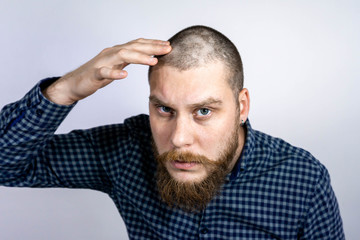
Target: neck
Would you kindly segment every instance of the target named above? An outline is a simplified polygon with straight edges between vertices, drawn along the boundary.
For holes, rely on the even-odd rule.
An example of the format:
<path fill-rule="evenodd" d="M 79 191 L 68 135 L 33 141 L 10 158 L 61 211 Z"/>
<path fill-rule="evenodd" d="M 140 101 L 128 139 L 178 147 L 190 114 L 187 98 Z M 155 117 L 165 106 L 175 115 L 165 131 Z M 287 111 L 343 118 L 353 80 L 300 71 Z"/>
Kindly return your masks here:
<path fill-rule="evenodd" d="M 229 165 L 229 171 L 230 173 L 233 169 L 235 165 L 239 159 L 245 144 L 246 138 L 246 134 L 245 127 L 240 127 L 239 130 L 238 147 L 230 164 Z"/>

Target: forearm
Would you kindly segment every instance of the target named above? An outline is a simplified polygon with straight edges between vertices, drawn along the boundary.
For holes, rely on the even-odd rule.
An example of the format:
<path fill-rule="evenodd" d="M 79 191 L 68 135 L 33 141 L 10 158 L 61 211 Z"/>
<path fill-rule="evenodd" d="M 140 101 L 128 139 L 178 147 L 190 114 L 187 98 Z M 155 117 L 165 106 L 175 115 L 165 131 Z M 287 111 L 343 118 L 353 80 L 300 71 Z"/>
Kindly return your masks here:
<path fill-rule="evenodd" d="M 5 185 L 13 185 L 19 184 L 18 179 L 25 172 L 29 170 L 29 166 L 34 163 L 32 161 L 35 157 L 37 152 L 44 147 L 47 140 L 52 137 L 57 128 L 72 108 L 74 106 L 59 106 L 49 101 L 41 94 L 39 85 L 37 85 L 31 90 L 20 100 L 4 107 L 0 114 L 0 184 Z M 48 79 L 51 81 L 56 79 Z"/>

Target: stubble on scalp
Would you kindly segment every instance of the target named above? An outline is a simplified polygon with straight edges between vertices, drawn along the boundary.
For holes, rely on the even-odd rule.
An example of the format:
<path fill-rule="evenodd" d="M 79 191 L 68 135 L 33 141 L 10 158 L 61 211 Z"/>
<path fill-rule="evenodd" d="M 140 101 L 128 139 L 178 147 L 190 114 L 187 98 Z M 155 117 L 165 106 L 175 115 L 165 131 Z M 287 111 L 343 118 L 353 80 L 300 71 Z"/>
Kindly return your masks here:
<path fill-rule="evenodd" d="M 158 64 L 149 67 L 148 77 L 150 82 L 151 73 L 155 69 L 164 66 L 172 66 L 180 71 L 184 71 L 205 66 L 210 63 L 219 62 L 223 63 L 226 68 L 227 80 L 236 98 L 243 87 L 243 67 L 240 55 L 236 47 L 226 36 L 214 29 L 204 26 L 191 26 L 177 33 L 169 39 L 172 48 L 171 52 L 165 55 L 157 56 L 158 60 Z"/>

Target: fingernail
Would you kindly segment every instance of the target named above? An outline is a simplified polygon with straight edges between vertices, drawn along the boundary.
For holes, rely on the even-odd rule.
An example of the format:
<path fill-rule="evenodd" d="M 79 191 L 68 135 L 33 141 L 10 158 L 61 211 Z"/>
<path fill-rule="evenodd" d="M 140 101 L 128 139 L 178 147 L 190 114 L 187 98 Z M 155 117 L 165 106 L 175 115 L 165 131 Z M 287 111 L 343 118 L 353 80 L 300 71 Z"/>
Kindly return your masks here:
<path fill-rule="evenodd" d="M 163 49 L 165 52 L 170 52 L 172 48 L 171 47 L 169 44 L 168 46 L 164 46 Z"/>
<path fill-rule="evenodd" d="M 152 56 L 149 60 L 149 63 L 152 64 L 156 64 L 157 62 L 157 58 L 153 57 Z"/>

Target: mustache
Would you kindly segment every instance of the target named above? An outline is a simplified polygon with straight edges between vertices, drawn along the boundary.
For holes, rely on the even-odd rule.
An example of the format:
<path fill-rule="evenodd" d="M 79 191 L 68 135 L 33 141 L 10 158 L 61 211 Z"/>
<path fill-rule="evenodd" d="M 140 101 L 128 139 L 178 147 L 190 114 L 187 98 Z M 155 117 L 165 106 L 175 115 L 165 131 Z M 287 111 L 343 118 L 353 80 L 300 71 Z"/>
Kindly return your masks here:
<path fill-rule="evenodd" d="M 187 163 L 195 163 L 207 165 L 211 165 L 215 166 L 219 165 L 219 162 L 217 161 L 212 160 L 200 154 L 196 154 L 189 152 L 180 152 L 176 150 L 171 150 L 161 154 L 156 157 L 159 162 L 163 164 L 167 162 L 177 161 Z"/>

